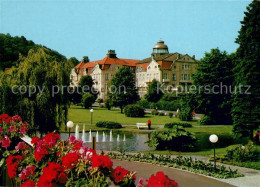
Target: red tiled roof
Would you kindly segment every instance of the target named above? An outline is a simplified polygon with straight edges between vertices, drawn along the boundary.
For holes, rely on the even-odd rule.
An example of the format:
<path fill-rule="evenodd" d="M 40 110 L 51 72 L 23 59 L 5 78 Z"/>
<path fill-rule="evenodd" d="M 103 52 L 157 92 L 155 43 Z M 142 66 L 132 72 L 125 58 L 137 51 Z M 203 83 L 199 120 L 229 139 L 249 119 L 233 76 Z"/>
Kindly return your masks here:
<path fill-rule="evenodd" d="M 137 64 L 137 67 L 142 67 L 145 72 L 146 70 L 146 69 L 149 63 L 145 63 L 141 64 Z"/>
<path fill-rule="evenodd" d="M 139 62 L 139 60 L 127 59 L 111 58 L 107 56 L 101 60 L 94 61 L 86 63 L 82 62 L 81 62 L 74 68 L 79 69 L 89 69 L 88 72 L 89 73 L 91 72 L 93 67 L 97 64 L 102 65 L 101 68 L 103 69 L 107 69 L 113 64 L 119 64 L 125 66 L 130 66 L 135 67 L 137 62 Z"/>
<path fill-rule="evenodd" d="M 163 69 L 170 69 L 170 68 L 172 64 L 172 62 L 166 61 L 158 61 L 160 62 L 156 62 L 159 64 L 162 70 Z"/>

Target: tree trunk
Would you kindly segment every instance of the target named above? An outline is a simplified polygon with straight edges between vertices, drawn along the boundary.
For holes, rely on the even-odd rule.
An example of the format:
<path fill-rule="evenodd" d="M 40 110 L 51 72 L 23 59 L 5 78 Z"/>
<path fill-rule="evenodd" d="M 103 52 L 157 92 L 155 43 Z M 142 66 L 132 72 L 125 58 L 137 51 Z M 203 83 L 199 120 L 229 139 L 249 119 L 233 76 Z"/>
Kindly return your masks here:
<path fill-rule="evenodd" d="M 120 107 L 121 111 L 122 114 L 123 112 L 123 107 Z"/>

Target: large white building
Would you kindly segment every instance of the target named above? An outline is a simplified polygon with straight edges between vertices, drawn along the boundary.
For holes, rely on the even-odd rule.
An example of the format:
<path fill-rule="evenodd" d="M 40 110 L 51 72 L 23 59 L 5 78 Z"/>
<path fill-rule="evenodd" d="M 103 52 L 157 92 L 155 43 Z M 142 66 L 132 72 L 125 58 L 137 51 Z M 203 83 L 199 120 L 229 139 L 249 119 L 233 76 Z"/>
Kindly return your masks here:
<path fill-rule="evenodd" d="M 190 56 L 186 54 L 173 53 L 169 53 L 168 46 L 163 43 L 165 42 L 160 40 L 153 48 L 152 53 L 150 57 L 142 60 L 124 59 L 117 58 L 114 50 L 109 50 L 107 56 L 101 60 L 89 62 L 88 58 L 84 57 L 82 61 L 71 71 L 71 86 L 77 86 L 79 81 L 81 77 L 88 74 L 93 77 L 94 83 L 94 87 L 99 93 L 99 98 L 106 99 L 107 86 L 113 75 L 117 70 L 123 66 L 127 66 L 131 68 L 135 73 L 136 77 L 136 85 L 138 89 L 140 96 L 144 95 L 150 82 L 155 79 L 163 85 L 164 89 L 175 89 L 183 85 L 188 85 L 192 84 L 192 75 L 195 71 L 197 65 L 197 61 L 195 60 L 195 56 Z"/>

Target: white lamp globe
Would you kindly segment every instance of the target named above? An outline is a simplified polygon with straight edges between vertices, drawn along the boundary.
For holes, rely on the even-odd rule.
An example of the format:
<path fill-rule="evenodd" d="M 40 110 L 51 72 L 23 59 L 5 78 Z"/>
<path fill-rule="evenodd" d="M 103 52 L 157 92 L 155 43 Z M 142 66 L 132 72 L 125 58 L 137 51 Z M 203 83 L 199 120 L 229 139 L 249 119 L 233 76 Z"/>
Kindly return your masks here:
<path fill-rule="evenodd" d="M 90 109 L 91 114 L 94 110 L 92 109 Z"/>
<path fill-rule="evenodd" d="M 218 136 L 214 134 L 210 135 L 209 139 L 211 143 L 216 143 L 218 140 Z"/>
<path fill-rule="evenodd" d="M 72 121 L 68 121 L 67 123 L 67 127 L 70 128 L 71 128 L 75 125 L 74 124 Z"/>

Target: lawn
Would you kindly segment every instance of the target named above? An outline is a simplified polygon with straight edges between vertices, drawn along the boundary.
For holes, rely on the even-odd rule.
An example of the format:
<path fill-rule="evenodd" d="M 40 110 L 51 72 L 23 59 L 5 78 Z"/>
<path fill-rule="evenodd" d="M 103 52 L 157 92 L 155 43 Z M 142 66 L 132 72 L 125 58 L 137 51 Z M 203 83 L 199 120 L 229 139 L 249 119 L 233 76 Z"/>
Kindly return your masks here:
<path fill-rule="evenodd" d="M 97 123 L 99 121 L 111 121 L 120 123 L 123 125 L 134 125 L 137 123 L 146 123 L 150 119 L 152 123 L 152 125 L 164 125 L 165 123 L 176 122 L 182 122 L 177 118 L 169 118 L 169 116 L 154 116 L 150 114 L 146 114 L 145 117 L 140 118 L 126 117 L 125 114 L 121 114 L 119 109 L 117 109 L 107 110 L 106 108 L 94 107 L 93 118 L 93 124 Z M 91 120 L 91 115 L 89 109 L 85 109 L 80 106 L 71 105 L 70 109 L 69 107 L 68 118 L 69 120 L 74 122 L 75 123 L 83 123 L 90 124 Z M 194 121 L 190 122 L 187 122 L 192 124 L 193 125 L 198 125 L 198 121 Z"/>

